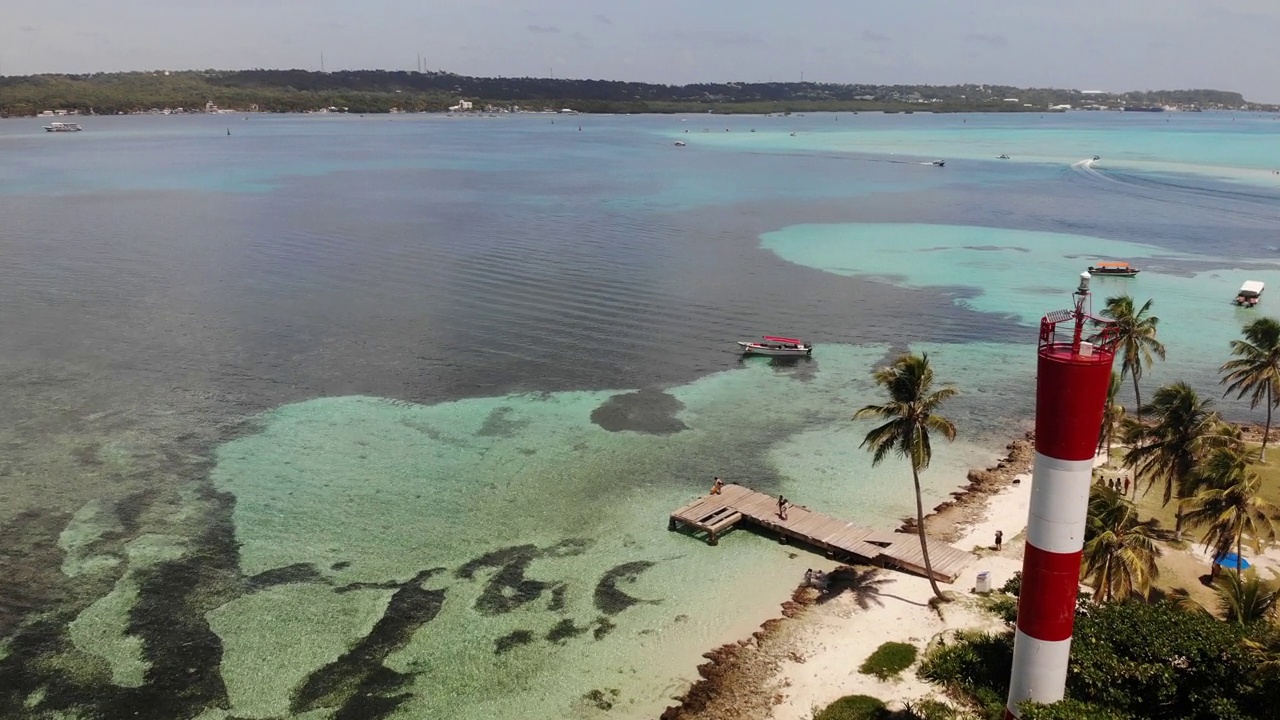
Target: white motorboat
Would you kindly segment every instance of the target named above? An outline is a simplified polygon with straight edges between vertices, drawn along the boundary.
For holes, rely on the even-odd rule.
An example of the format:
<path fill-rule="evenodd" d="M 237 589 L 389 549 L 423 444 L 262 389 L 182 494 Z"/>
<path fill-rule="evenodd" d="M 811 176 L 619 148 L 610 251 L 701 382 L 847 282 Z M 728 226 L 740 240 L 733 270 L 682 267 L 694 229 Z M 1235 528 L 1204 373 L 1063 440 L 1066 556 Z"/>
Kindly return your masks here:
<path fill-rule="evenodd" d="M 1265 288 L 1265 284 L 1260 281 L 1246 281 L 1240 289 L 1234 301 L 1236 305 L 1251 308 L 1257 305 Z"/>
<path fill-rule="evenodd" d="M 738 344 L 742 349 L 743 356 L 756 355 L 778 357 L 786 357 L 811 356 L 813 345 L 797 339 L 772 336 L 763 336 L 761 342 L 739 341 Z"/>
<path fill-rule="evenodd" d="M 49 125 L 44 126 L 44 129 L 48 132 L 75 132 L 80 131 L 83 129 L 78 123 L 53 122 Z"/>

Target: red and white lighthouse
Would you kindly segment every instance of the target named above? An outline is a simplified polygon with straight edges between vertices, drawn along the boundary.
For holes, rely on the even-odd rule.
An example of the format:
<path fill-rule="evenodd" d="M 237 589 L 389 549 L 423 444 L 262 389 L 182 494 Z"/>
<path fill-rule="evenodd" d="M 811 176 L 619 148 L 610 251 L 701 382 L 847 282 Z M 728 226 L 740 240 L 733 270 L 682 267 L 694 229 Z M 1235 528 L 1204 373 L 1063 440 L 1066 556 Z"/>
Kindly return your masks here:
<path fill-rule="evenodd" d="M 1082 272 L 1073 310 L 1054 311 L 1042 318 L 1038 352 L 1034 465 L 1028 526 L 1006 719 L 1021 717 L 1017 706 L 1024 701 L 1050 703 L 1063 699 L 1069 658 L 1092 471 L 1113 362 L 1113 350 L 1083 340 L 1084 325 L 1089 319 L 1088 308 L 1090 274 Z M 1070 335 L 1058 333 L 1058 324 L 1070 325 Z"/>

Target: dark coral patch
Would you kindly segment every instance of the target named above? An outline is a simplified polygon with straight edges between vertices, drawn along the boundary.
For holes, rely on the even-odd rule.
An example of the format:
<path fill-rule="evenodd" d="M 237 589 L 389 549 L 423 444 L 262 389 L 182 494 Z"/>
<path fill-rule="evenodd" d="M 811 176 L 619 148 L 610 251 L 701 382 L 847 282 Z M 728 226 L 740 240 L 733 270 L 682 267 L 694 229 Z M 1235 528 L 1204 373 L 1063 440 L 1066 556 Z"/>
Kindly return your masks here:
<path fill-rule="evenodd" d="M 247 579 L 248 586 L 255 591 L 278 585 L 301 583 L 325 583 L 326 579 L 312 563 L 298 563 L 289 566 L 274 568 L 252 576 Z"/>
<path fill-rule="evenodd" d="M 558 644 L 562 644 L 573 638 L 584 634 L 591 628 L 587 627 L 577 627 L 571 619 L 563 619 L 551 629 L 546 636 L 547 641 Z"/>
<path fill-rule="evenodd" d="M 511 650 L 519 646 L 530 644 L 534 640 L 532 632 L 525 630 L 515 630 L 507 635 L 499 638 L 495 642 L 495 647 L 494 654 L 502 654 Z"/>
<path fill-rule="evenodd" d="M 610 432 L 630 431 L 661 435 L 675 434 L 688 428 L 676 415 L 685 406 L 678 399 L 662 391 L 654 389 L 643 389 L 635 392 L 613 395 L 591 413 L 592 422 Z"/>
<path fill-rule="evenodd" d="M 616 566 L 605 573 L 597 584 L 594 595 L 594 602 L 597 609 L 608 615 L 616 615 L 633 606 L 642 603 L 656 604 L 660 601 L 638 599 L 617 588 L 619 582 L 634 583 L 640 575 L 656 563 L 648 561 L 633 561 Z"/>

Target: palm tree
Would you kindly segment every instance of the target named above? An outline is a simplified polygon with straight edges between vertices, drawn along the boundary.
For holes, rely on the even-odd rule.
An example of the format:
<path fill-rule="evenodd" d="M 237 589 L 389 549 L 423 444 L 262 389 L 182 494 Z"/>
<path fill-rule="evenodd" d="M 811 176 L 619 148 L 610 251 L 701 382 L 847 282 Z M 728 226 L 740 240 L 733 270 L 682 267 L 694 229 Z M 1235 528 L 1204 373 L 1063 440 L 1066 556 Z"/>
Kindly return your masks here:
<path fill-rule="evenodd" d="M 1165 347 L 1156 337 L 1159 317 L 1147 316 L 1153 301 L 1149 299 L 1135 312 L 1133 299 L 1127 295 L 1108 298 L 1100 316 L 1107 321 L 1107 325 L 1095 339 L 1116 352 L 1121 357 L 1121 379 L 1128 375 L 1133 380 L 1135 395 L 1135 406 L 1139 422 L 1141 422 L 1142 406 L 1139 383 L 1144 370 L 1152 364 L 1156 356 L 1163 361 L 1166 355 Z"/>
<path fill-rule="evenodd" d="M 1250 625 L 1274 616 L 1280 599 L 1280 590 L 1261 580 L 1254 571 L 1243 573 L 1226 573 L 1215 579 L 1214 590 L 1218 597 L 1219 608 L 1224 618 L 1229 622 L 1235 622 L 1241 625 Z"/>
<path fill-rule="evenodd" d="M 1226 447 L 1215 450 L 1199 473 L 1201 489 L 1191 500 L 1185 518 L 1192 527 L 1204 529 L 1203 543 L 1212 550 L 1214 559 L 1221 557 L 1234 549 L 1238 559 L 1237 572 L 1242 569 L 1239 564 L 1245 537 L 1249 538 L 1254 552 L 1261 553 L 1264 545 L 1275 542 L 1278 528 L 1273 517 L 1280 513 L 1280 507 L 1260 496 L 1261 478 L 1248 467 L 1255 454 L 1251 451 L 1238 447 Z"/>
<path fill-rule="evenodd" d="M 1181 534 L 1183 523 L 1181 500 L 1194 493 L 1189 484 L 1197 467 L 1213 448 L 1226 444 L 1227 440 L 1219 431 L 1220 417 L 1211 409 L 1212 400 L 1200 398 L 1194 389 L 1183 381 L 1158 388 L 1150 404 L 1140 409 L 1150 414 L 1151 422 L 1145 425 L 1133 421 L 1125 426 L 1125 438 L 1131 446 L 1125 460 L 1137 473 L 1136 479 L 1146 479 L 1148 490 L 1158 482 L 1163 484 L 1163 503 L 1167 505 L 1175 496 L 1179 502 L 1176 531 Z"/>
<path fill-rule="evenodd" d="M 936 597 L 946 600 L 933 574 L 925 533 L 924 518 L 919 472 L 928 467 L 932 456 L 930 432 L 937 432 L 950 441 L 956 437 L 956 427 L 950 420 L 936 413 L 943 403 L 959 392 L 947 383 L 934 390 L 934 374 L 927 355 L 906 354 L 899 357 L 892 363 L 873 372 L 874 382 L 888 391 L 889 403 L 866 405 L 855 413 L 854 419 L 874 418 L 887 421 L 868 432 L 860 446 L 873 453 L 873 466 L 879 465 L 891 452 L 909 460 L 912 469 L 917 515 L 917 527 L 926 574 Z"/>
<path fill-rule="evenodd" d="M 1249 394 L 1251 409 L 1265 400 L 1267 415 L 1259 462 L 1265 462 L 1265 453 L 1272 417 L 1272 410 L 1280 400 L 1280 321 L 1269 317 L 1261 317 L 1245 326 L 1243 330 L 1244 340 L 1231 340 L 1231 353 L 1236 358 L 1227 362 L 1219 369 L 1224 374 L 1221 383 L 1229 383 L 1223 397 L 1235 392 L 1239 399 Z"/>
<path fill-rule="evenodd" d="M 1125 409 L 1117 400 L 1118 394 L 1122 384 L 1122 378 L 1118 373 L 1112 372 L 1109 384 L 1103 418 L 1099 433 L 1097 455 L 1106 449 L 1109 460 L 1117 426 L 1121 425 L 1125 417 Z"/>
<path fill-rule="evenodd" d="M 1090 492 L 1089 513 L 1082 556 L 1081 575 L 1095 590 L 1095 599 L 1098 603 L 1121 600 L 1137 595 L 1145 599 L 1149 594 L 1152 582 L 1159 576 L 1155 560 L 1161 553 L 1155 542 L 1152 520 L 1139 522 L 1135 506 L 1116 491 L 1096 484 Z"/>

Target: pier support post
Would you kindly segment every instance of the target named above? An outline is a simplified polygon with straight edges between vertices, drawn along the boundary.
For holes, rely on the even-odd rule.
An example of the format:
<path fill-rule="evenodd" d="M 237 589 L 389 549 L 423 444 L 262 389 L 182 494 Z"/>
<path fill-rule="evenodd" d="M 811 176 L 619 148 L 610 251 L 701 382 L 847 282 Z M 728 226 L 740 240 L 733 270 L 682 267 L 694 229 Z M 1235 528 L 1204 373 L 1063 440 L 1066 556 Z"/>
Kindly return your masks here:
<path fill-rule="evenodd" d="M 1027 535 L 1006 719 L 1020 718 L 1019 705 L 1024 702 L 1053 703 L 1064 697 L 1093 464 L 1111 372 L 1114 351 L 1104 342 L 1100 348 L 1082 340 L 1090 276 L 1083 272 L 1075 298 L 1075 311 L 1061 311 L 1045 316 L 1041 323 L 1036 396 L 1035 454 Z M 1055 325 L 1075 320 L 1071 337 L 1057 335 Z"/>
<path fill-rule="evenodd" d="M 668 531 L 673 531 L 677 530 L 677 520 L 673 517 L 669 517 L 668 526 Z"/>

